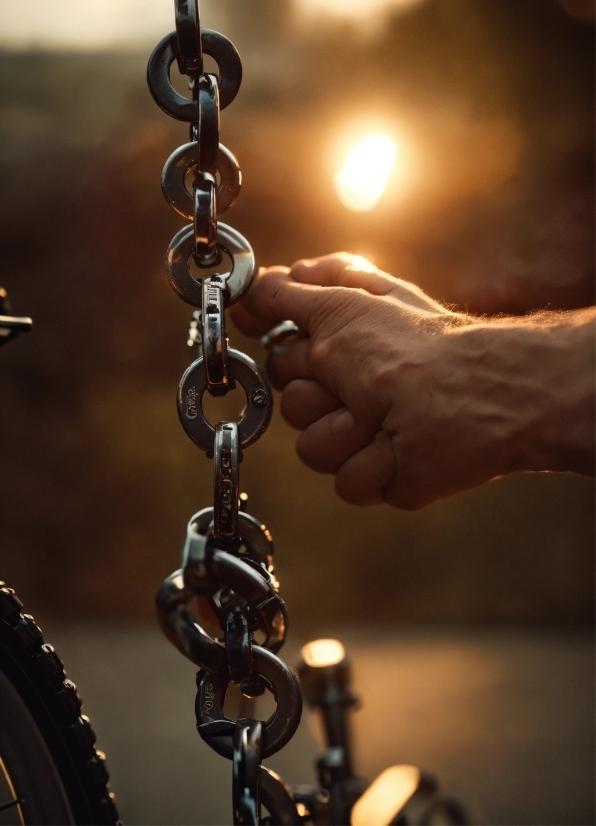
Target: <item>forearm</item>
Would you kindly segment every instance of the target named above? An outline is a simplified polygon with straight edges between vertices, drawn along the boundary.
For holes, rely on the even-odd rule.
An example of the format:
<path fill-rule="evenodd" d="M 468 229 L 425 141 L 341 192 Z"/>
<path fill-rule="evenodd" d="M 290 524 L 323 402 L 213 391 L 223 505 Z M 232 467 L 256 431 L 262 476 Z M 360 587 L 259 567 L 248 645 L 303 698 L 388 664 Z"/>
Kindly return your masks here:
<path fill-rule="evenodd" d="M 475 376 L 490 426 L 494 430 L 496 449 L 506 456 L 505 463 L 508 470 L 569 471 L 593 475 L 595 456 L 595 380 L 595 310 L 591 309 L 565 313 L 546 313 L 532 317 L 497 320 L 465 327 L 458 333 L 467 344 L 474 365 L 470 364 L 471 376 Z"/>

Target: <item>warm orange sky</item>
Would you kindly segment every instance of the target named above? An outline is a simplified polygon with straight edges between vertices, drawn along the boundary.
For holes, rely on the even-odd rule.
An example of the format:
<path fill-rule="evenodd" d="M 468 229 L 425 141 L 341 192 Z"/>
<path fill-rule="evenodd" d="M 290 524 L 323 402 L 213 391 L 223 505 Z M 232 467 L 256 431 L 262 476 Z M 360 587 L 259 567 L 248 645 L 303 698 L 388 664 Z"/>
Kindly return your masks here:
<path fill-rule="evenodd" d="M 0 6 L 0 46 L 15 48 L 41 47 L 46 48 L 100 48 L 114 45 L 143 44 L 154 40 L 173 28 L 173 0 L 21 0 L 17 3 L 6 0 Z M 401 6 L 407 8 L 421 0 L 293 0 L 297 12 L 306 19 L 325 14 L 346 17 L 372 26 L 382 18 L 384 11 Z M 218 18 L 225 16 L 226 7 L 225 0 L 201 0 L 202 11 L 210 26 L 216 26 Z"/>

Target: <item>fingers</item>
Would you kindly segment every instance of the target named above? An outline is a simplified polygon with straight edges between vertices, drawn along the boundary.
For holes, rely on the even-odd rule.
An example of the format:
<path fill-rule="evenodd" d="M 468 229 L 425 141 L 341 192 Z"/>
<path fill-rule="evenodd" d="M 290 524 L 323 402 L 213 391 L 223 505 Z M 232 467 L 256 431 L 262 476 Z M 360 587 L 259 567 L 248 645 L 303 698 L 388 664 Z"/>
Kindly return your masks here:
<path fill-rule="evenodd" d="M 242 302 L 232 307 L 231 316 L 241 332 L 254 337 L 263 335 L 277 322 L 287 319 L 295 321 L 301 329 L 311 334 L 331 315 L 336 315 L 345 296 L 324 289 L 338 287 L 350 289 L 361 289 L 378 296 L 391 296 L 408 311 L 413 308 L 439 315 L 458 315 L 431 298 L 415 285 L 381 271 L 366 259 L 346 253 L 336 254 L 298 261 L 290 268 L 278 266 L 261 271 Z"/>
<path fill-rule="evenodd" d="M 367 259 L 347 253 L 343 252 L 312 259 L 305 259 L 295 262 L 289 272 L 291 278 L 301 283 L 323 286 L 336 286 L 350 288 L 359 288 L 376 295 L 385 295 L 391 292 L 398 282 L 394 277 L 378 269 Z"/>
<path fill-rule="evenodd" d="M 290 426 L 302 430 L 324 416 L 342 407 L 341 402 L 318 382 L 306 379 L 295 379 L 286 386 L 281 399 L 281 413 Z"/>
<path fill-rule="evenodd" d="M 373 440 L 375 433 L 375 426 L 356 423 L 348 408 L 342 407 L 320 418 L 306 428 L 297 439 L 296 449 L 300 458 L 307 466 L 316 471 L 324 473 L 334 473 L 351 456 L 361 450 Z"/>
<path fill-rule="evenodd" d="M 299 283 L 291 278 L 287 269 L 278 267 L 262 272 L 253 284 L 242 301 L 243 306 L 249 317 L 240 311 L 232 314 L 241 331 L 250 335 L 261 334 L 267 331 L 277 322 L 288 319 L 294 321 L 302 330 L 311 333 L 323 319 L 320 312 L 324 307 L 328 295 L 319 287 Z"/>
<path fill-rule="evenodd" d="M 247 310 L 242 302 L 238 302 L 231 307 L 229 313 L 234 324 L 241 333 L 252 338 L 257 338 L 262 336 L 269 331 L 272 325 Z"/>
<path fill-rule="evenodd" d="M 379 431 L 368 445 L 350 457 L 338 468 L 335 478 L 335 485 L 336 491 L 340 497 L 350 504 L 359 505 L 370 505 L 383 503 L 385 490 L 391 485 L 395 477 L 396 471 L 394 452 L 390 435 L 383 431 Z"/>
<path fill-rule="evenodd" d="M 309 362 L 309 339 L 298 336 L 291 336 L 269 353 L 266 364 L 267 372 L 273 386 L 276 390 L 283 390 L 290 381 L 297 378 L 310 379 L 314 378 Z"/>
<path fill-rule="evenodd" d="M 234 305 L 231 309 L 232 319 L 241 332 L 252 337 L 262 336 L 277 322 L 287 319 L 293 320 L 305 331 L 312 332 L 313 313 L 326 298 L 316 291 L 301 290 L 298 286 L 359 288 L 376 295 L 387 295 L 401 282 L 392 276 L 377 269 L 372 263 L 361 257 L 345 253 L 337 253 L 313 259 L 298 261 L 290 268 L 279 266 L 260 270 L 256 280 L 241 303 Z"/>

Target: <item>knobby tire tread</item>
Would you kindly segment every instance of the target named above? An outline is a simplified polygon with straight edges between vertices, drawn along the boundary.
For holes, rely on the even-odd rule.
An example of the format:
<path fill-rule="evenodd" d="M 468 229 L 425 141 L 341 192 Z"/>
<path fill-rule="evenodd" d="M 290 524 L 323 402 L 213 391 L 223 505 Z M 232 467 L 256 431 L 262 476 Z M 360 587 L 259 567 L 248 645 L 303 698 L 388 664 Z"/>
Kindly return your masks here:
<path fill-rule="evenodd" d="M 71 807 L 75 823 L 94 826 L 120 823 L 113 794 L 110 790 L 105 754 L 95 748 L 95 735 L 88 717 L 81 714 L 82 702 L 75 684 L 66 677 L 64 665 L 51 645 L 45 643 L 42 632 L 32 616 L 22 612 L 23 606 L 13 590 L 0 581 L 0 668 L 16 689 L 33 717 L 54 761 Z"/>

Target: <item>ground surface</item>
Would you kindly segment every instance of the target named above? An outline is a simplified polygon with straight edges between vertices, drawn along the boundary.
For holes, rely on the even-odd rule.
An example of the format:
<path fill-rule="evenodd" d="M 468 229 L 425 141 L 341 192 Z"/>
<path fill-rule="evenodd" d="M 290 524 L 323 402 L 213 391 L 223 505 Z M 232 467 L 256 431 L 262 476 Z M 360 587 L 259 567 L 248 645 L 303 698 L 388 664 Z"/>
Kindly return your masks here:
<path fill-rule="evenodd" d="M 443 785 L 465 802 L 474 824 L 594 824 L 594 636 L 586 631 L 507 628 L 470 630 L 436 626 L 427 628 L 397 627 L 380 633 L 372 629 L 342 629 L 337 635 L 346 643 L 354 665 L 355 685 L 364 702 L 354 719 L 358 770 L 370 779 L 391 763 L 415 763 L 437 774 Z M 99 747 L 106 751 L 122 817 L 127 824 L 230 824 L 231 764 L 208 750 L 193 729 L 194 669 L 150 626 L 76 628 L 63 625 L 45 629 L 46 639 L 55 644 L 79 688 L 98 734 Z M 269 761 L 289 782 L 312 783 L 311 763 L 317 749 L 315 722 L 306 714 L 299 732 L 284 752 Z M 297 660 L 297 639 L 282 652 L 292 666 Z"/>

